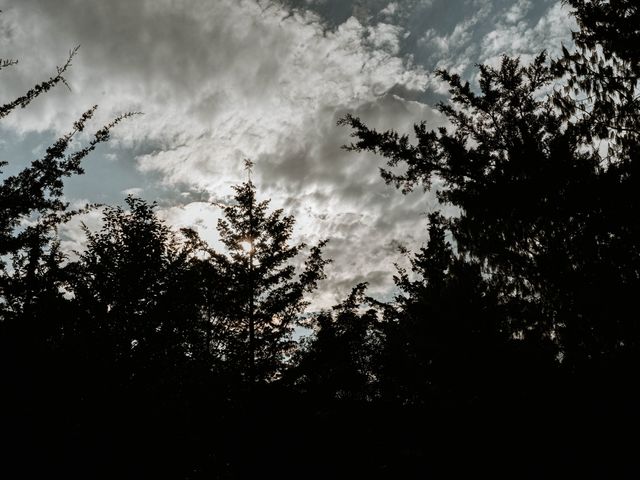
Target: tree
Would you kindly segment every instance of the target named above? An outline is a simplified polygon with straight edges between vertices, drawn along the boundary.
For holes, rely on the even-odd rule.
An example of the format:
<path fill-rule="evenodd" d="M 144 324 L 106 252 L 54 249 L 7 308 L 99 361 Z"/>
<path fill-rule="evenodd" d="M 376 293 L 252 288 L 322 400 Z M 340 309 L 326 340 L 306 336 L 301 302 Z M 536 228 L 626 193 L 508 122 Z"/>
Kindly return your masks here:
<path fill-rule="evenodd" d="M 64 354 L 67 338 L 74 338 L 70 327 L 74 324 L 73 303 L 63 294 L 67 279 L 64 266 L 65 255 L 60 248 L 57 235 L 59 227 L 79 211 L 68 208 L 70 204 L 63 199 L 64 178 L 83 173 L 81 161 L 101 144 L 109 140 L 113 128 L 132 113 L 122 115 L 96 131 L 84 145 L 72 151 L 72 141 L 86 129 L 97 108 L 93 106 L 78 118 L 69 132 L 56 140 L 46 151 L 42 158 L 35 160 L 16 174 L 2 176 L 0 184 L 0 333 L 1 349 L 6 356 L 2 362 L 2 376 L 23 386 L 7 387 L 7 391 L 46 391 L 54 385 L 63 367 L 55 369 Z M 78 48 L 72 50 L 65 64 L 58 68 L 55 75 L 35 86 L 23 95 L 0 107 L 0 120 L 20 108 L 25 108 L 40 96 L 61 84 L 68 85 L 64 77 Z M 0 69 L 14 67 L 18 61 L 6 60 L 0 62 Z M 25 402 L 37 402 L 38 394 L 34 395 Z M 8 163 L 2 162 L 0 169 Z"/>
<path fill-rule="evenodd" d="M 564 110 L 557 108 L 558 94 L 540 95 L 556 78 L 543 53 L 527 66 L 522 66 L 518 59 L 504 57 L 500 68 L 480 66 L 479 93 L 457 76 L 440 70 L 437 75 L 449 83 L 452 103 L 437 106 L 450 121 L 451 127 L 429 132 L 424 122 L 415 126 L 417 145 L 393 131 L 379 132 L 369 129 L 357 118 L 348 115 L 339 123 L 351 126 L 358 141 L 346 148 L 353 150 L 368 150 L 386 157 L 390 167 L 406 165 L 404 173 L 382 170 L 383 178 L 408 192 L 418 183 L 428 188 L 435 177 L 443 180 L 444 186 L 438 193 L 439 201 L 457 206 L 462 212 L 446 221 L 460 252 L 480 262 L 486 274 L 501 286 L 502 300 L 519 313 L 510 321 L 513 336 L 557 344 L 557 356 L 567 364 L 619 354 L 620 349 L 636 348 L 638 341 L 636 321 L 624 312 L 635 309 L 632 291 L 638 287 L 640 226 L 638 222 L 637 169 L 630 161 L 604 162 L 591 136 L 583 134 L 589 123 L 567 120 Z M 563 97 L 564 104 L 579 103 L 574 97 Z M 629 146 L 625 151 L 632 152 L 635 147 Z"/>
<path fill-rule="evenodd" d="M 0 314 L 6 319 L 24 314 L 28 316 L 39 296 L 51 296 L 57 289 L 54 279 L 49 274 L 56 273 L 61 256 L 54 238 L 58 227 L 78 212 L 69 209 L 69 204 L 63 200 L 64 178 L 84 173 L 80 162 L 100 144 L 109 140 L 111 130 L 124 119 L 130 117 L 133 113 L 121 115 L 105 126 L 95 132 L 88 144 L 73 152 L 67 152 L 74 137 L 85 129 L 87 123 L 93 116 L 98 106 L 93 106 L 80 116 L 69 133 L 61 137 L 48 148 L 42 159 L 36 160 L 17 174 L 3 178 L 0 187 L 0 293 L 3 301 L 0 305 Z M 56 75 L 37 85 L 22 96 L 0 107 L 0 119 L 5 117 L 19 107 L 24 108 L 39 96 L 60 83 L 67 85 L 64 74 L 71 65 L 71 61 L 77 51 L 77 47 L 70 54 L 65 64 L 57 69 Z M 15 65 L 14 61 L 3 61 L 2 68 Z M 7 265 L 6 259 L 11 259 L 11 265 Z M 7 163 L 1 162 L 0 168 Z"/>
<path fill-rule="evenodd" d="M 623 161 L 629 155 L 637 155 L 637 146 L 640 135 L 640 98 L 637 89 L 640 76 L 640 33 L 636 27 L 640 19 L 640 6 L 632 0 L 565 0 L 572 8 L 580 28 L 572 34 L 576 49 L 571 52 L 564 47 L 562 57 L 551 63 L 556 75 L 565 79 L 566 84 L 563 90 L 556 92 L 554 100 L 567 119 L 580 128 L 585 141 L 607 141 L 608 159 L 614 161 Z"/>
<path fill-rule="evenodd" d="M 377 308 L 365 308 L 367 300 L 364 295 L 367 285 L 363 282 L 355 287 L 347 298 L 327 312 L 322 312 L 316 316 L 311 323 L 315 329 L 313 335 L 303 340 L 301 347 L 296 354 L 296 366 L 291 373 L 295 379 L 297 386 L 319 401 L 328 402 L 335 400 L 358 401 L 372 401 L 376 396 L 376 354 L 380 344 L 380 338 L 378 312 Z"/>
<path fill-rule="evenodd" d="M 638 397 L 637 373 L 640 356 L 640 326 L 636 296 L 640 288 L 640 192 L 638 162 L 638 5 L 630 0 L 569 0 L 581 29 L 573 35 L 577 48 L 549 61 L 543 52 L 526 66 L 517 58 L 504 57 L 498 67 L 480 66 L 479 84 L 474 86 L 443 70 L 436 74 L 449 85 L 450 101 L 437 107 L 449 119 L 449 126 L 431 131 L 423 122 L 414 126 L 415 142 L 393 130 L 381 132 L 367 127 L 361 120 L 348 114 L 339 123 L 351 127 L 354 140 L 346 149 L 376 153 L 388 160 L 381 177 L 406 192 L 418 186 L 430 188 L 434 180 L 440 180 L 439 202 L 457 207 L 458 213 L 440 222 L 453 239 L 450 250 L 437 243 L 416 255 L 411 276 L 398 275 L 403 295 L 385 336 L 385 369 L 380 378 L 396 398 L 436 400 L 444 390 L 446 403 L 462 406 L 455 414 L 466 434 L 490 430 L 514 443 L 482 446 L 482 435 L 469 448 L 480 459 L 492 458 L 495 463 L 528 458 L 529 464 L 548 469 L 549 452 L 540 451 L 541 444 L 554 444 L 558 429 L 568 433 L 554 448 L 565 453 L 569 447 L 589 454 L 555 456 L 572 473 L 597 467 L 605 471 L 630 471 L 635 457 L 621 425 L 638 425 L 633 403 Z M 488 408 L 472 408 L 490 390 Z M 457 431 L 449 418 L 444 423 L 445 431 Z"/>
<path fill-rule="evenodd" d="M 126 200 L 128 211 L 120 207 L 107 207 L 103 213 L 103 226 L 99 232 L 94 233 L 85 228 L 88 243 L 86 251 L 81 253 L 78 262 L 68 267 L 71 290 L 86 325 L 93 325 L 95 335 L 108 341 L 116 360 L 136 359 L 144 364 L 158 364 L 173 368 L 201 355 L 204 348 L 204 325 L 201 318 L 202 294 L 198 277 L 195 273 L 198 257 L 204 247 L 193 232 L 186 232 L 188 236 L 182 240 L 166 225 L 155 216 L 154 205 L 129 195 Z"/>
<path fill-rule="evenodd" d="M 415 254 L 403 251 L 411 266 L 410 270 L 399 267 L 394 279 L 399 292 L 394 301 L 384 307 L 385 316 L 382 324 L 383 340 L 378 359 L 380 388 L 383 398 L 406 405 L 422 405 L 435 399 L 447 398 L 452 402 L 474 399 L 490 392 L 499 376 L 499 361 L 505 361 L 504 351 L 509 339 L 509 332 L 496 290 L 481 274 L 480 265 L 454 253 L 451 244 L 446 240 L 445 221 L 441 214 L 434 213 L 429 216 L 428 243 Z"/>
<path fill-rule="evenodd" d="M 295 324 L 307 305 L 305 294 L 313 291 L 324 276 L 323 269 L 327 262 L 320 254 L 325 241 L 312 248 L 299 275 L 295 279 L 296 269 L 293 262 L 306 246 L 304 244 L 290 245 L 294 222 L 293 217 L 283 215 L 283 210 L 278 210 L 268 213 L 268 201 L 257 201 L 255 185 L 250 180 L 235 187 L 235 204 L 223 206 L 224 218 L 218 221 L 219 236 L 226 249 L 226 253 L 215 252 L 211 260 L 219 276 L 225 279 L 219 299 L 216 323 L 216 331 L 225 339 L 221 343 L 222 355 L 233 365 L 241 368 L 249 382 L 273 379 L 280 370 L 283 362 L 294 346 L 291 336 Z"/>
<path fill-rule="evenodd" d="M 77 338 L 71 327 L 75 326 L 73 301 L 65 297 L 63 288 L 66 284 L 65 254 L 60 249 L 57 229 L 75 214 L 63 197 L 64 182 L 67 177 L 83 174 L 82 160 L 101 144 L 109 140 L 113 128 L 132 113 L 122 115 L 95 131 L 91 137 L 74 150 L 72 143 L 87 127 L 97 108 L 93 106 L 80 116 L 68 133 L 57 139 L 46 151 L 43 156 L 13 175 L 1 174 L 0 183 L 0 375 L 5 393 L 1 401 L 2 424 L 6 426 L 3 473 L 18 465 L 21 475 L 41 476 L 38 467 L 31 463 L 31 458 L 38 457 L 51 468 L 62 463 L 70 432 L 69 424 L 81 425 L 82 421 L 74 422 L 83 416 L 88 389 L 85 383 L 87 375 L 74 375 L 71 370 L 82 370 L 84 358 L 75 355 L 70 345 Z M 56 74 L 35 86 L 24 94 L 0 107 L 0 120 L 16 112 L 61 83 L 68 87 L 65 76 L 77 51 L 77 47 L 70 54 L 65 64 L 57 69 Z M 17 61 L 0 59 L 0 70 L 15 66 Z M 0 162 L 1 170 L 8 162 Z"/>

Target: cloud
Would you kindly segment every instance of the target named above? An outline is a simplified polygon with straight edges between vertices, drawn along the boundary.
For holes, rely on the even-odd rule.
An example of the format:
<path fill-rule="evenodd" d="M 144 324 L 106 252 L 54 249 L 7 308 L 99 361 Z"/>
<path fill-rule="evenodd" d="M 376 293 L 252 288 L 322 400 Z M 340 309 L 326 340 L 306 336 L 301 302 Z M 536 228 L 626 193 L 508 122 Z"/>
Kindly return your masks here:
<path fill-rule="evenodd" d="M 367 29 L 369 35 L 368 39 L 373 47 L 382 51 L 386 51 L 391 55 L 397 55 L 400 51 L 400 43 L 403 32 L 403 29 L 399 26 L 386 23 L 378 23 L 377 25 L 371 26 Z"/>
<path fill-rule="evenodd" d="M 492 10 L 491 2 L 476 1 L 472 3 L 475 8 L 471 9 L 473 13 L 456 24 L 450 32 L 439 33 L 435 28 L 430 28 L 418 39 L 417 47 L 423 50 L 426 61 L 434 69 L 443 69 L 454 73 L 463 74 L 469 70 L 476 62 L 478 54 L 478 47 L 475 41 L 478 25 L 488 17 Z M 448 89 L 438 82 L 433 82 L 431 87 L 439 93 L 444 95 Z"/>
<path fill-rule="evenodd" d="M 502 55 L 520 56 L 525 63 L 544 49 L 553 55 L 558 53 L 562 42 L 568 44 L 571 40 L 571 29 L 575 27 L 575 22 L 569 15 L 569 11 L 560 1 L 544 0 L 535 3 L 530 0 L 500 1 L 475 0 L 467 3 L 472 13 L 461 19 L 448 30 L 443 31 L 435 25 L 427 29 L 420 37 L 417 44 L 419 57 L 435 69 L 444 69 L 457 73 L 470 80 L 477 78 L 476 63 L 483 63 L 497 65 Z M 434 82 L 430 87 L 442 94 L 446 93 L 446 88 Z"/>
<path fill-rule="evenodd" d="M 96 101 L 102 106 L 102 122 L 121 111 L 141 110 L 146 113 L 117 131 L 120 141 L 150 145 L 152 150 L 136 159 L 142 171 L 159 171 L 167 184 L 183 182 L 214 191 L 237 174 L 241 158 L 277 155 L 283 143 L 305 136 L 306 119 L 341 109 L 351 109 L 380 96 L 396 85 L 415 90 L 425 86 L 426 76 L 397 56 L 399 30 L 390 24 L 366 27 L 353 17 L 329 33 L 313 14 L 293 14 L 272 3 L 230 0 L 182 2 L 114 0 L 106 7 L 104 2 L 42 1 L 27 0 L 10 12 L 13 33 L 8 48 L 24 60 L 4 91 L 11 96 L 54 69 L 53 58 L 63 61 L 66 50 L 77 43 L 83 46 L 68 79 L 75 92 L 59 91 L 12 119 L 14 129 L 65 131 L 79 113 Z"/>
<path fill-rule="evenodd" d="M 566 6 L 559 2 L 554 4 L 535 24 L 531 24 L 526 17 L 527 10 L 533 5 L 527 0 L 520 0 L 499 18 L 494 30 L 485 35 L 482 41 L 482 46 L 480 58 L 480 62 L 496 65 L 502 55 L 520 56 L 524 62 L 529 61 L 543 50 L 547 50 L 552 55 L 559 55 L 563 43 L 567 46 L 571 41 L 571 30 L 576 28 L 575 21 L 569 15 L 569 11 Z"/>
<path fill-rule="evenodd" d="M 52 74 L 73 46 L 82 45 L 68 77 L 72 92 L 59 88 L 8 118 L 2 126 L 16 133 L 66 131 L 81 113 L 96 102 L 101 106 L 94 128 L 121 112 L 133 110 L 145 112 L 118 128 L 106 161 L 102 164 L 95 191 L 116 180 L 103 174 L 118 169 L 119 187 L 111 190 L 124 193 L 133 185 L 146 195 L 162 191 L 160 215 L 175 226 L 195 226 L 205 238 L 216 244 L 215 223 L 220 213 L 209 202 L 230 200 L 232 185 L 245 179 L 241 161 L 248 157 L 256 162 L 254 178 L 261 198 L 272 198 L 274 208 L 282 207 L 297 218 L 296 239 L 312 243 L 328 237 L 327 255 L 335 259 L 329 270 L 330 277 L 314 305 L 327 306 L 347 293 L 356 281 L 370 280 L 373 292 L 389 295 L 398 241 L 414 249 L 426 238 L 424 213 L 436 208 L 435 196 L 418 192 L 405 197 L 379 179 L 381 159 L 346 152 L 339 147 L 349 141 L 348 130 L 336 126 L 336 120 L 349 111 L 360 116 L 372 127 L 410 132 L 414 122 L 427 119 L 433 127 L 444 123 L 429 105 L 414 100 L 439 88 L 423 69 L 448 68 L 470 75 L 475 61 L 491 61 L 501 53 L 528 53 L 568 37 L 566 12 L 557 4 L 536 17 L 540 2 L 471 0 L 457 3 L 466 8 L 453 9 L 450 2 L 434 0 L 367 0 L 288 0 L 284 2 L 261 0 L 55 0 L 23 0 L 1 8 L 0 37 L 5 48 L 3 56 L 19 58 L 21 64 L 2 72 L 3 100 L 13 99 L 31 85 Z M 149 182 L 158 180 L 164 191 L 141 182 L 140 171 Z M 81 242 L 76 230 L 68 238 L 69 245 Z M 128 167 L 132 180 L 124 178 Z"/>
<path fill-rule="evenodd" d="M 138 196 L 138 197 L 143 193 L 144 189 L 140 187 L 131 187 L 122 191 L 121 193 L 126 196 L 132 195 L 133 196 Z"/>
<path fill-rule="evenodd" d="M 386 22 L 368 26 L 352 16 L 332 30 L 316 15 L 303 10 L 293 12 L 273 2 L 244 0 L 190 1 L 60 1 L 26 0 L 9 8 L 2 18 L 6 50 L 22 62 L 5 77 L 5 96 L 16 96 L 27 86 L 50 74 L 74 45 L 82 45 L 68 78 L 73 92 L 59 89 L 9 119 L 5 126 L 18 131 L 65 131 L 82 111 L 96 102 L 102 107 L 95 126 L 122 111 L 141 110 L 145 115 L 131 120 L 116 131 L 116 143 L 130 149 L 117 152 L 118 162 L 130 162 L 143 172 L 157 176 L 167 189 L 207 192 L 205 200 L 164 204 L 160 214 L 175 226 L 195 225 L 205 237 L 215 243 L 215 214 L 207 206 L 207 201 L 230 200 L 231 186 L 244 178 L 240 163 L 246 156 L 257 161 L 255 177 L 262 197 L 273 197 L 273 208 L 283 206 L 298 218 L 297 238 L 314 242 L 326 237 L 332 239 L 328 253 L 335 258 L 332 276 L 347 284 L 354 274 L 364 278 L 387 260 L 384 245 L 399 237 L 406 237 L 399 226 L 408 216 L 413 224 L 422 214 L 379 179 L 375 161 L 347 154 L 338 148 L 348 140 L 347 131 L 334 125 L 341 114 L 362 110 L 370 120 L 388 118 L 388 127 L 410 124 L 430 115 L 431 109 L 387 93 L 398 86 L 407 91 L 424 89 L 428 79 L 424 71 L 399 54 L 403 28 Z M 139 183 L 121 188 L 122 194 L 144 192 Z M 391 219 L 381 224 L 378 215 Z"/>
<path fill-rule="evenodd" d="M 393 16 L 398 10 L 398 2 L 393 1 L 395 2 L 390 2 L 384 9 L 380 11 L 380 15 L 385 16 Z"/>
<path fill-rule="evenodd" d="M 208 202 L 191 202 L 182 206 L 174 206 L 162 208 L 157 211 L 160 218 L 176 228 L 192 228 L 196 230 L 201 238 L 205 240 L 210 246 L 220 251 L 223 247 L 219 239 L 215 228 L 218 220 L 223 216 L 220 208 Z"/>
<path fill-rule="evenodd" d="M 516 24 L 520 21 L 524 20 L 528 12 L 532 6 L 531 0 L 519 0 L 509 8 L 505 14 L 504 17 L 505 22 L 512 24 Z"/>

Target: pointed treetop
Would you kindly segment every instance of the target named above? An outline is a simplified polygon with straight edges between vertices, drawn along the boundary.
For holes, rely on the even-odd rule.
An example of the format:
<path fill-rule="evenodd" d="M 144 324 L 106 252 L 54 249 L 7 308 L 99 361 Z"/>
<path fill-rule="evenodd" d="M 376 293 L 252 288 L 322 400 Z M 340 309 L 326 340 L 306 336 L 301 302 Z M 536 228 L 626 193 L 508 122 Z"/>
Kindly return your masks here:
<path fill-rule="evenodd" d="M 253 170 L 254 164 L 250 159 L 244 159 L 244 169 L 247 173 L 249 183 L 250 181 L 251 183 L 251 175 Z"/>

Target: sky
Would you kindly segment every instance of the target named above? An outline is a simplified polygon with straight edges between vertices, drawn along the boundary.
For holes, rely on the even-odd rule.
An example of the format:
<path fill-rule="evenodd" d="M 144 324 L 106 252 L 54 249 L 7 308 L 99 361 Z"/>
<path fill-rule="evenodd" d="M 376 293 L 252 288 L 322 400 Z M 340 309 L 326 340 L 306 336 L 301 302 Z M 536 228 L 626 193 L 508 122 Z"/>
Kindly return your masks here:
<path fill-rule="evenodd" d="M 93 104 L 99 105 L 94 130 L 122 112 L 144 112 L 117 127 L 111 141 L 85 160 L 86 175 L 67 181 L 65 195 L 74 206 L 90 202 L 121 204 L 128 193 L 159 203 L 158 214 L 174 226 L 193 226 L 214 246 L 218 245 L 215 224 L 221 213 L 215 203 L 231 201 L 232 186 L 246 180 L 242 162 L 246 157 L 255 163 L 253 178 L 260 198 L 296 217 L 295 239 L 313 244 L 327 237 L 326 257 L 334 259 L 312 304 L 316 308 L 330 307 L 359 282 L 369 281 L 369 294 L 383 300 L 392 298 L 394 263 L 403 262 L 397 248 L 401 245 L 415 251 L 426 239 L 426 214 L 440 208 L 432 192 L 417 191 L 405 196 L 383 182 L 378 173 L 385 160 L 366 154 L 349 153 L 339 147 L 349 142 L 349 129 L 335 125 L 347 112 L 362 118 L 368 126 L 410 133 L 413 123 L 425 120 L 431 128 L 447 124 L 433 106 L 446 98 L 446 89 L 433 75 L 434 69 L 447 68 L 473 83 L 477 80 L 476 63 L 497 64 L 502 54 L 519 55 L 525 62 L 545 48 L 552 56 L 571 43 L 571 30 L 576 27 L 566 8 L 557 0 L 149 0 L 0 0 L 0 57 L 19 59 L 19 65 L 2 71 L 0 102 L 10 101 L 54 73 L 75 46 L 81 46 L 66 77 L 72 90 L 57 87 L 23 110 L 11 114 L 0 127 L 0 160 L 8 160 L 13 170 L 39 156 L 58 135 L 69 130 L 76 119 Z M 65 249 L 81 249 L 83 237 L 77 218 L 62 231 Z M 98 212 L 81 220 L 97 227 Z"/>

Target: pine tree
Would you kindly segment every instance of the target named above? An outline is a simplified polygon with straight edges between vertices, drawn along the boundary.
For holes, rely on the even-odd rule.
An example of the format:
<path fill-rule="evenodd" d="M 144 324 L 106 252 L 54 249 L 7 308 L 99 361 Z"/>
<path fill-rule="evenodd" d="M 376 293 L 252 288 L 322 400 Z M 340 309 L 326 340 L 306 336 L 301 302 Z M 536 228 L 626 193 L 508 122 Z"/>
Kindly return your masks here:
<path fill-rule="evenodd" d="M 268 213 L 269 201 L 257 201 L 255 185 L 249 180 L 235 187 L 234 204 L 223 206 L 224 218 L 219 220 L 218 227 L 220 238 L 226 249 L 225 253 L 215 252 L 212 261 L 218 274 L 225 281 L 218 299 L 215 331 L 224 338 L 221 354 L 233 365 L 240 368 L 250 383 L 274 378 L 282 368 L 282 363 L 294 347 L 291 337 L 294 326 L 307 305 L 305 294 L 315 290 L 318 281 L 324 277 L 323 269 L 327 262 L 320 254 L 325 241 L 312 248 L 303 268 L 297 277 L 294 262 L 305 248 L 304 244 L 290 245 L 294 222 L 293 216 L 284 216 L 282 209 Z"/>
<path fill-rule="evenodd" d="M 434 213 L 429 215 L 428 242 L 417 253 L 403 252 L 411 264 L 409 269 L 399 267 L 394 279 L 399 291 L 394 302 L 385 309 L 386 319 L 384 327 L 386 339 L 380 362 L 382 388 L 386 396 L 408 403 L 424 403 L 431 396 L 453 395 L 454 400 L 476 398 L 493 383 L 493 377 L 498 374 L 497 365 L 508 361 L 501 353 L 509 340 L 510 326 L 506 322 L 495 288 L 482 276 L 480 265 L 455 252 L 446 237 L 446 221 L 442 215 Z"/>

